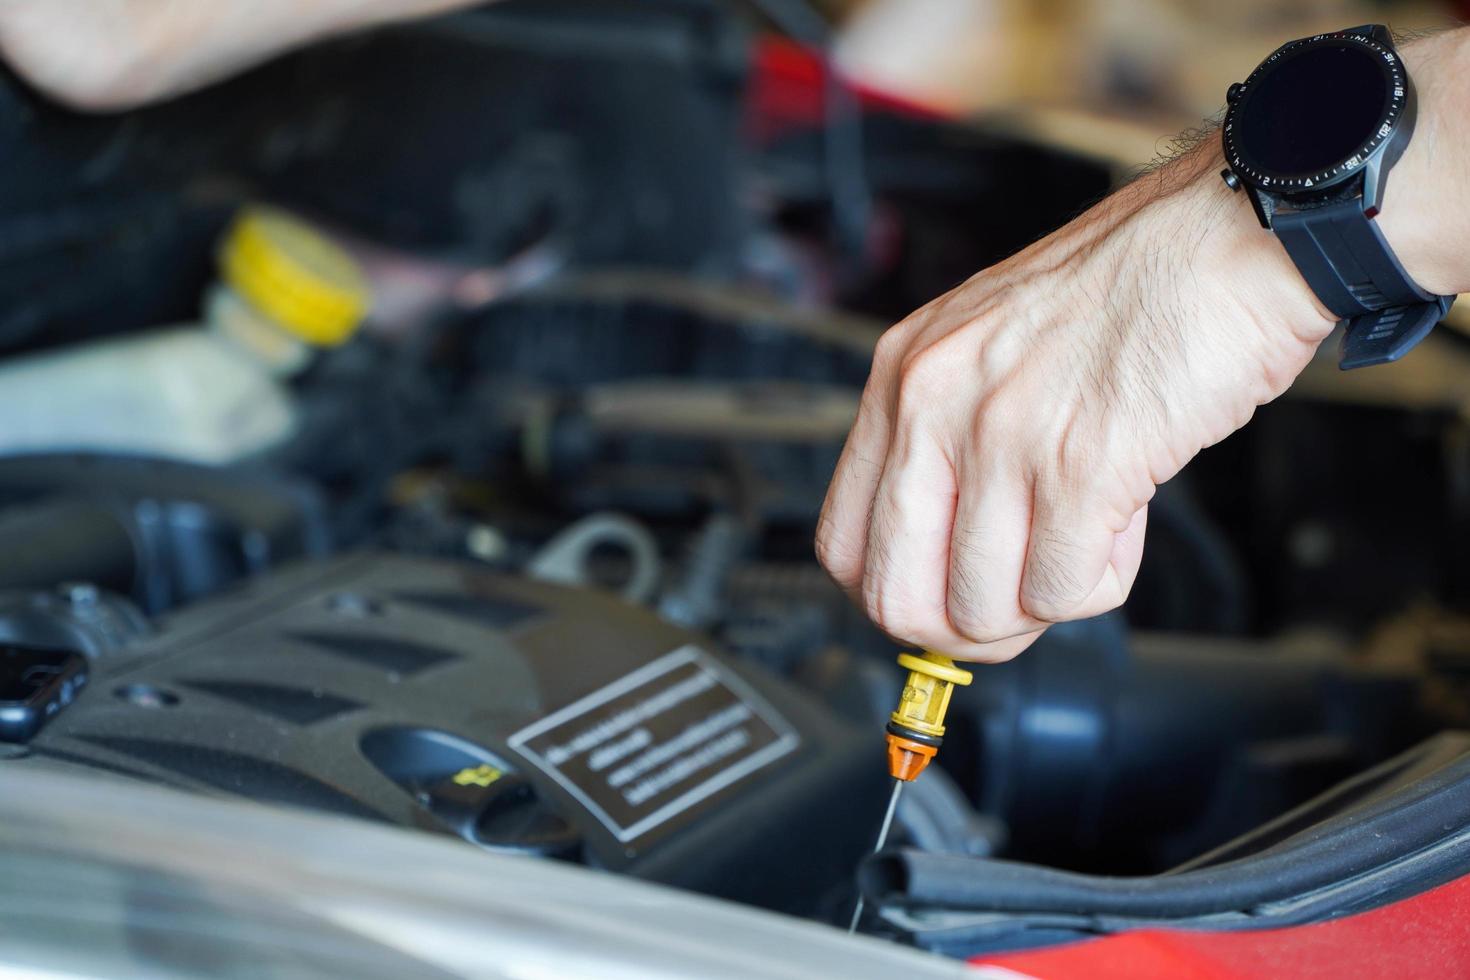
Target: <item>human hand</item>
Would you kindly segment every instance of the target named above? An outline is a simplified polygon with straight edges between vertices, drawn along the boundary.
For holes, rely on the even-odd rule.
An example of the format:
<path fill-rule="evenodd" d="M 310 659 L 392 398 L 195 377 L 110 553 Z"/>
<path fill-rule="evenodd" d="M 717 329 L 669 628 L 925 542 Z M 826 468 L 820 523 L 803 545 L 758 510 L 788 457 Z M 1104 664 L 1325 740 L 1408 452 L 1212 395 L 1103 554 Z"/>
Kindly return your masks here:
<path fill-rule="evenodd" d="M 817 547 L 821 562 L 879 626 L 896 638 L 966 659 L 1000 662 L 1022 651 L 1051 623 L 1096 615 L 1121 605 L 1131 588 L 1141 556 L 1148 501 L 1156 489 L 1198 452 L 1246 424 L 1257 406 L 1284 392 L 1334 325 L 1273 237 L 1259 226 L 1246 200 L 1232 195 L 1219 179 L 1220 151 L 1213 140 L 1126 187 L 1056 233 L 917 311 L 881 337 L 859 415 L 839 463 L 819 524 Z"/>

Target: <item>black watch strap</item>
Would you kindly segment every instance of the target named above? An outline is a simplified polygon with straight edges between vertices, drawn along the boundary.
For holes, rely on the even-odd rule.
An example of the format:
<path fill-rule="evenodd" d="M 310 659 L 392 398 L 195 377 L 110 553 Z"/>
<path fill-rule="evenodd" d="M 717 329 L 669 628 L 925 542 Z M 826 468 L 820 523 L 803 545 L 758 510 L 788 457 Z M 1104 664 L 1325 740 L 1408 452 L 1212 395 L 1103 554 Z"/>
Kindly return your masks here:
<path fill-rule="evenodd" d="M 1327 308 L 1344 321 L 1345 328 L 1340 355 L 1340 367 L 1344 370 L 1395 361 L 1419 342 L 1447 312 L 1455 297 L 1434 295 L 1419 287 L 1403 268 L 1374 220 L 1365 214 L 1360 200 L 1348 200 L 1324 206 L 1299 210 L 1278 209 L 1272 216 L 1271 227 L 1312 289 Z"/>

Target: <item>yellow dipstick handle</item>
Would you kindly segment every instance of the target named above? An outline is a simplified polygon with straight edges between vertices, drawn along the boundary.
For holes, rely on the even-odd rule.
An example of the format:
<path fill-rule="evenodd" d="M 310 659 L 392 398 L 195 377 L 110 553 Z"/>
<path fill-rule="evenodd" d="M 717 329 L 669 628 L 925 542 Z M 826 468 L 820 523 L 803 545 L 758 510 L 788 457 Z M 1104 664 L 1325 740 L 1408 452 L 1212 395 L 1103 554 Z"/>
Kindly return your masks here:
<path fill-rule="evenodd" d="M 974 679 L 969 671 L 956 667 L 952 659 L 932 652 L 926 652 L 921 655 L 901 654 L 897 662 L 910 671 L 897 707 L 891 715 L 887 730 L 889 771 L 896 780 L 911 781 L 919 775 L 936 754 L 945 732 L 944 721 L 955 685 L 968 686 Z"/>

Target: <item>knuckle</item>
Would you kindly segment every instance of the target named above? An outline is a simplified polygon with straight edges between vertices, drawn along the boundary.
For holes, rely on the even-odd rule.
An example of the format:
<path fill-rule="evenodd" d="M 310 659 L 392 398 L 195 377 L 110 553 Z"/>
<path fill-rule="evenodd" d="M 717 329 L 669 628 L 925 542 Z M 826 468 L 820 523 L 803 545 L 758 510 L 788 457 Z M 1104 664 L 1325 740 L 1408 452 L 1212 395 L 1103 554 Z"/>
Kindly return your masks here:
<path fill-rule="evenodd" d="M 815 541 L 815 551 L 818 561 L 837 582 L 844 586 L 854 585 L 861 575 L 862 564 L 860 552 L 837 527 L 831 519 L 824 516 L 819 523 Z"/>
<path fill-rule="evenodd" d="M 951 545 L 952 550 L 946 599 L 946 615 L 954 632 L 971 642 L 986 643 L 1002 637 L 1002 626 L 987 614 L 986 589 L 987 584 L 982 571 L 987 565 L 988 557 L 978 545 L 983 535 L 961 532 L 955 535 Z"/>
<path fill-rule="evenodd" d="M 936 631 L 925 624 L 923 616 L 917 614 L 915 605 L 902 596 L 897 594 L 882 581 L 869 576 L 865 578 L 862 596 L 862 608 L 866 615 L 881 631 L 898 640 L 911 643 L 927 643 L 926 637 L 936 636 Z"/>
<path fill-rule="evenodd" d="M 923 385 L 932 380 L 937 366 L 936 345 L 927 345 L 910 351 L 905 354 L 899 363 L 898 372 L 900 388 L 909 388 Z"/>
<path fill-rule="evenodd" d="M 995 317 L 989 315 L 976 322 L 975 331 L 978 341 L 975 358 L 976 375 L 992 384 L 997 384 L 1015 376 L 1018 370 L 1024 366 L 1030 353 L 1027 346 L 1029 332 L 1022 330 L 1004 330 Z"/>
<path fill-rule="evenodd" d="M 870 621 L 882 631 L 895 635 L 901 635 L 903 623 L 901 617 L 895 614 L 892 604 L 887 601 L 881 588 L 872 584 L 871 580 L 865 580 L 862 597 L 862 609 Z"/>
<path fill-rule="evenodd" d="M 1072 618 L 1071 614 L 1076 604 L 1048 596 L 1040 597 L 1023 592 L 1021 604 L 1028 615 L 1042 622 L 1052 624 L 1067 622 Z"/>
<path fill-rule="evenodd" d="M 880 542 L 877 547 L 870 545 L 861 582 L 859 604 L 866 617 L 881 629 L 888 629 L 890 604 L 887 600 L 886 563 L 883 559 L 884 552 Z"/>
<path fill-rule="evenodd" d="M 1026 437 L 1026 428 L 1023 422 L 1028 414 L 1025 400 L 1019 403 L 1002 393 L 994 392 L 982 397 L 976 405 L 968 421 L 968 450 L 975 455 L 976 460 L 994 457 L 998 454 L 1012 454 L 1019 460 L 1020 453 L 1031 448 Z"/>
<path fill-rule="evenodd" d="M 904 356 L 898 367 L 898 403 L 900 414 L 911 415 L 925 410 L 935 402 L 945 389 L 945 377 L 953 370 L 954 356 L 948 344 L 934 343 L 910 351 Z"/>
<path fill-rule="evenodd" d="M 990 395 L 980 399 L 973 408 L 967 420 L 967 447 L 971 453 L 987 451 L 1002 444 L 1007 437 L 1007 408 L 1002 399 Z"/>
<path fill-rule="evenodd" d="M 1083 581 L 1077 570 L 1084 560 L 1082 548 L 1071 536 L 1055 529 L 1033 529 L 1037 540 L 1033 541 L 1026 571 L 1020 590 L 1020 606 L 1026 614 L 1046 622 L 1062 621 L 1086 600 L 1091 591 L 1091 585 Z"/>
<path fill-rule="evenodd" d="M 1058 436 L 1055 453 L 1052 481 L 1058 489 L 1075 494 L 1086 493 L 1099 477 L 1102 465 L 1106 440 L 1091 427 L 1073 421 L 1065 425 Z"/>
<path fill-rule="evenodd" d="M 945 600 L 945 615 L 950 622 L 950 629 L 973 644 L 993 644 L 1034 628 L 1025 622 L 1025 616 L 1012 598 L 1008 604 L 998 604 L 994 597 L 1016 594 L 1016 583 L 1011 583 L 1011 588 L 991 588 L 998 584 L 985 579 L 982 571 L 998 565 L 994 554 L 982 546 L 986 538 L 985 530 L 973 526 L 956 533 L 950 547 L 950 582 Z"/>
<path fill-rule="evenodd" d="M 1055 622 L 1063 620 L 1070 605 L 1051 589 L 1051 583 L 1046 582 L 1036 583 L 1027 581 L 1020 593 L 1020 604 L 1025 613 L 1043 622 Z"/>
<path fill-rule="evenodd" d="M 948 619 L 953 632 L 970 642 L 978 644 L 992 644 L 1012 638 L 1033 627 L 1023 621 L 1021 612 L 1005 617 L 991 616 L 971 603 L 951 601 L 947 609 Z"/>
<path fill-rule="evenodd" d="M 1028 586 L 1022 589 L 1020 604 L 1025 614 L 1041 622 L 1048 623 L 1066 622 L 1075 617 L 1075 612 L 1080 606 L 1083 600 L 1047 590 L 1046 586 Z"/>
<path fill-rule="evenodd" d="M 874 375 L 888 373 L 900 362 L 909 342 L 909 330 L 904 321 L 891 327 L 879 336 L 874 349 L 873 358 L 873 371 Z"/>
<path fill-rule="evenodd" d="M 1004 630 L 994 625 L 983 613 L 970 603 L 963 601 L 956 602 L 952 597 L 947 608 L 948 617 L 954 632 L 968 641 L 979 644 L 991 643 L 1006 637 Z"/>

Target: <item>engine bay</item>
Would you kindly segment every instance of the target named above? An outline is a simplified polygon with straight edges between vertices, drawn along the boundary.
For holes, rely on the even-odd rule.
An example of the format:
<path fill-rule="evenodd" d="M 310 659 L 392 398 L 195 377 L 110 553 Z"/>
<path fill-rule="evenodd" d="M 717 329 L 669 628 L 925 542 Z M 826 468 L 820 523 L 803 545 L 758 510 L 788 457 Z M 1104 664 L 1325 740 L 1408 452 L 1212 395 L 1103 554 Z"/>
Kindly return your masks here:
<path fill-rule="evenodd" d="M 1139 582 L 1121 613 L 1055 628 L 1017 661 L 983 668 L 955 698 L 943 757 L 900 805 L 892 849 L 868 858 L 887 796 L 881 730 L 901 682 L 894 644 L 848 603 L 811 554 L 817 517 L 881 331 L 898 316 L 1059 225 L 1116 183 L 1111 165 L 1010 131 L 832 93 L 796 47 L 759 43 L 749 11 L 703 0 L 539 0 L 402 26 L 309 48 L 200 93 L 110 117 L 54 108 L 9 77 L 0 92 L 7 179 L 0 191 L 0 365 L 38 365 L 63 352 L 196 320 L 233 221 L 261 201 L 306 218 L 357 256 L 375 296 L 363 328 L 283 381 L 292 421 L 279 438 L 218 460 L 109 450 L 102 386 L 60 391 L 85 435 L 52 442 L 16 428 L 0 467 L 0 631 L 8 693 L 0 727 L 0 771 L 46 770 L 122 780 L 316 811 L 457 839 L 464 847 L 591 867 L 841 927 L 861 889 L 875 905 L 863 931 L 958 958 L 1165 922 L 1228 930 L 1327 919 L 1420 891 L 1462 872 L 1457 814 L 1470 818 L 1470 738 L 1466 713 L 1470 428 L 1449 395 L 1303 384 L 1158 491 Z"/>

